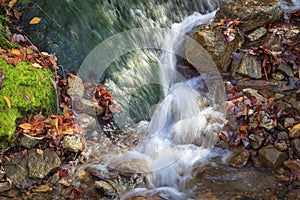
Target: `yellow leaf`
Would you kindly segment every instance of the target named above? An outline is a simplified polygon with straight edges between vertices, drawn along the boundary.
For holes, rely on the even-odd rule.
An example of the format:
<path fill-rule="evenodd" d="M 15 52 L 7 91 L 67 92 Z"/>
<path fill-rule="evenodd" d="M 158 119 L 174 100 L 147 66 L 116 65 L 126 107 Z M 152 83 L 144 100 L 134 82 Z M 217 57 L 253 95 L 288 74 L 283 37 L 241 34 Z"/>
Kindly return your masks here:
<path fill-rule="evenodd" d="M 300 123 L 295 125 L 294 125 L 290 131 L 291 132 L 295 131 L 296 129 L 300 129 Z"/>
<path fill-rule="evenodd" d="M 18 0 L 11 0 L 8 5 L 9 8 L 12 8 L 15 4 L 17 1 Z"/>
<path fill-rule="evenodd" d="M 46 57 L 51 56 L 46 52 L 41 52 L 41 55 Z"/>
<path fill-rule="evenodd" d="M 12 55 L 18 56 L 22 53 L 17 49 L 12 49 L 11 52 Z"/>
<path fill-rule="evenodd" d="M 32 66 L 33 67 L 38 68 L 42 68 L 42 66 L 41 65 L 37 63 L 33 63 Z"/>
<path fill-rule="evenodd" d="M 25 130 L 30 130 L 32 128 L 31 124 L 27 123 L 23 123 L 25 124 L 20 124 L 19 127 Z"/>
<path fill-rule="evenodd" d="M 35 17 L 31 19 L 29 23 L 30 24 L 38 24 L 41 20 L 41 18 L 37 17 Z"/>
<path fill-rule="evenodd" d="M 69 134 L 73 134 L 75 132 L 70 128 L 64 131 L 62 131 L 63 136 L 64 135 Z"/>
<path fill-rule="evenodd" d="M 5 96 L 3 96 L 4 99 L 9 108 L 11 108 L 11 104 L 9 99 Z"/>

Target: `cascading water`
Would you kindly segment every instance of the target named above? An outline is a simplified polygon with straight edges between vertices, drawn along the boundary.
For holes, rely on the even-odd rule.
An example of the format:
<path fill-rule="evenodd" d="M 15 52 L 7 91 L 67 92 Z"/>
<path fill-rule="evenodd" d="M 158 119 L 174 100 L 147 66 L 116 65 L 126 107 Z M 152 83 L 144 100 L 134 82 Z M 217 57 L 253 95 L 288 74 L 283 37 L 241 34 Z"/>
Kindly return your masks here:
<path fill-rule="evenodd" d="M 187 199 L 186 194 L 188 190 L 185 186 L 186 181 L 190 178 L 193 168 L 198 163 L 207 155 L 216 142 L 218 130 L 225 124 L 224 114 L 216 110 L 220 110 L 220 105 L 216 105 L 221 99 L 217 101 L 215 96 L 206 93 L 200 90 L 205 86 L 205 80 L 210 75 L 205 75 L 186 81 L 177 73 L 169 73 L 175 71 L 176 67 L 176 57 L 175 53 L 180 49 L 187 38 L 182 36 L 187 34 L 192 28 L 213 18 L 215 12 L 205 15 L 195 13 L 188 17 L 182 22 L 177 24 L 173 24 L 170 32 L 164 36 L 164 47 L 172 52 L 164 51 L 160 58 L 160 83 L 162 84 L 164 92 L 164 97 L 160 104 L 156 106 L 147 130 L 145 139 L 141 141 L 134 149 L 110 159 L 107 164 L 111 168 L 117 168 L 124 163 L 141 162 L 145 164 L 148 171 L 140 171 L 140 169 L 136 169 L 136 173 L 147 173 L 147 184 L 148 188 L 138 188 L 124 194 L 122 198 L 126 199 L 131 196 L 140 195 L 154 195 L 158 193 L 164 193 L 174 199 Z M 216 90 L 219 85 L 216 83 L 209 86 L 209 90 Z M 201 102 L 208 102 L 207 106 L 201 107 Z M 214 80 L 219 82 L 219 79 Z"/>

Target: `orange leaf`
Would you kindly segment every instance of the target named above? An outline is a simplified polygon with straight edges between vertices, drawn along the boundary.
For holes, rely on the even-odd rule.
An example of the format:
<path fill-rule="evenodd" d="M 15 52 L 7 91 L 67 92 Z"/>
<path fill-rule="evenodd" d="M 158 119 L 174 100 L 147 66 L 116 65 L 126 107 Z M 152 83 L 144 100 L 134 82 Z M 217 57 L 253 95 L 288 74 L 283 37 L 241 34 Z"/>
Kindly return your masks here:
<path fill-rule="evenodd" d="M 27 123 L 23 123 L 25 124 L 20 124 L 19 127 L 25 130 L 30 130 L 32 128 L 31 124 Z"/>
<path fill-rule="evenodd" d="M 9 99 L 5 96 L 3 96 L 4 99 L 8 107 L 11 108 L 11 104 Z"/>
<path fill-rule="evenodd" d="M 26 70 L 33 71 L 37 69 L 38 68 L 36 68 L 32 66 L 30 67 Z"/>
<path fill-rule="evenodd" d="M 75 132 L 70 128 L 64 131 L 62 131 L 63 136 L 64 135 L 69 134 L 73 134 Z"/>
<path fill-rule="evenodd" d="M 17 49 L 12 49 L 11 52 L 11 54 L 15 56 L 18 56 L 22 53 Z"/>

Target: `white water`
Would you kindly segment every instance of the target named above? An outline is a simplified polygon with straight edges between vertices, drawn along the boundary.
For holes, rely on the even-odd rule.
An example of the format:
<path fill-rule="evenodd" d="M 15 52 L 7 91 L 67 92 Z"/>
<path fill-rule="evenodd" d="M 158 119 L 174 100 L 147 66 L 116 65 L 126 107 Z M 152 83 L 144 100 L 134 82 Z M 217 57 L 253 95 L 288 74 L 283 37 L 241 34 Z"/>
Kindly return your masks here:
<path fill-rule="evenodd" d="M 172 49 L 174 52 L 165 52 L 161 55 L 160 62 L 160 77 L 161 83 L 164 87 L 164 98 L 161 103 L 157 106 L 151 118 L 146 135 L 146 138 L 139 143 L 136 148 L 109 160 L 107 165 L 111 168 L 118 168 L 119 164 L 126 163 L 140 162 L 145 163 L 147 170 L 147 188 L 138 188 L 122 195 L 122 200 L 137 195 L 144 196 L 154 195 L 159 193 L 163 193 L 174 199 L 186 199 L 189 195 L 188 188 L 185 188 L 185 183 L 191 176 L 191 172 L 196 165 L 201 162 L 213 147 L 217 139 L 218 130 L 225 124 L 224 114 L 215 110 L 215 96 L 211 96 L 200 91 L 199 88 L 203 87 L 203 81 L 201 77 L 194 78 L 188 81 L 183 81 L 177 73 L 167 73 L 175 70 L 176 64 L 175 52 L 177 52 L 184 42 L 180 34 L 186 34 L 198 25 L 212 19 L 215 12 L 205 15 L 196 13 L 188 17 L 182 22 L 177 24 L 173 24 L 169 35 L 166 35 L 164 45 L 168 45 L 168 49 Z M 209 106 L 201 107 L 200 104 L 204 101 L 209 102 Z M 137 174 L 146 170 L 136 169 Z"/>

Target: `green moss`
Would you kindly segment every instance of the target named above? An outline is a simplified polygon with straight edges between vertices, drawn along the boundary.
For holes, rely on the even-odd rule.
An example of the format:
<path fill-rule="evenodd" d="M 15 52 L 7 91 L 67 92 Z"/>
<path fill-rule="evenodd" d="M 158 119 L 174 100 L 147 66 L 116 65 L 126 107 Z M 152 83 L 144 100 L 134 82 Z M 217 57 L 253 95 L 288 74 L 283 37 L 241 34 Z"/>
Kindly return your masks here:
<path fill-rule="evenodd" d="M 41 111 L 43 112 L 50 113 L 56 110 L 57 107 L 56 102 L 56 94 L 54 86 L 54 80 L 52 72 L 50 70 L 42 68 L 31 71 L 27 69 L 32 66 L 32 63 L 24 62 L 19 63 L 16 67 L 7 63 L 4 59 L 0 59 L 0 67 L 2 72 L 3 70 L 5 77 L 3 80 L 4 86 L 0 91 L 0 114 L 1 118 L 0 123 L 0 137 L 10 139 L 15 131 L 15 119 L 23 114 L 28 113 L 36 113 Z M 4 96 L 8 98 L 12 107 L 10 108 L 5 100 Z"/>
<path fill-rule="evenodd" d="M 10 22 L 4 15 L 0 15 L 0 47 L 6 49 L 14 48 L 18 45 L 12 44 L 14 43 L 9 42 L 8 37 L 8 35 L 5 29 L 4 24 L 10 24 Z"/>

